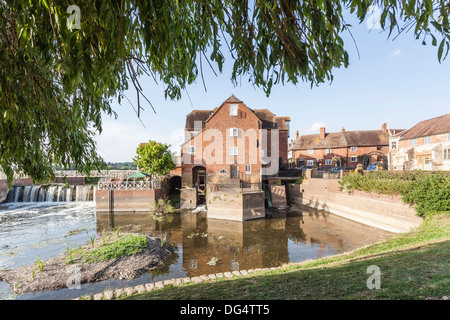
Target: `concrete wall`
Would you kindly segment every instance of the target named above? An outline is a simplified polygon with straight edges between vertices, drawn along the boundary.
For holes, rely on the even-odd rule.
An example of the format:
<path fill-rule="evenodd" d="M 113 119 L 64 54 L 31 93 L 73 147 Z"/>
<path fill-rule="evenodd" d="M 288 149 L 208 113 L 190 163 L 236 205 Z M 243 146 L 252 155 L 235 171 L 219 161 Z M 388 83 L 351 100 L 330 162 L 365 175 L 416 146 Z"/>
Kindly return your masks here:
<path fill-rule="evenodd" d="M 195 188 L 182 188 L 180 192 L 180 209 L 195 209 L 197 205 L 197 189 Z"/>
<path fill-rule="evenodd" d="M 286 189 L 285 185 L 279 185 L 281 186 L 275 185 L 267 185 L 267 186 L 270 190 L 271 194 L 272 206 L 275 208 L 279 209 L 283 209 L 287 207 L 287 202 Z"/>
<path fill-rule="evenodd" d="M 156 189 L 152 190 L 111 190 L 111 202 L 110 199 L 110 195 L 109 190 L 96 190 L 96 209 L 97 213 L 108 213 L 112 210 L 114 212 L 150 212 L 155 202 L 164 195 L 163 189 Z"/>
<path fill-rule="evenodd" d="M 222 219 L 227 220 L 242 221 L 260 218 L 264 218 L 265 214 L 264 195 L 263 191 L 248 192 L 246 193 L 234 192 L 230 191 L 226 191 L 208 192 L 206 197 L 207 213 L 208 218 Z"/>
<path fill-rule="evenodd" d="M 302 184 L 290 184 L 289 194 L 291 202 L 322 210 L 368 225 L 392 232 L 405 232 L 420 225 L 422 218 L 418 217 L 414 208 L 404 204 L 400 196 L 393 196 L 362 192 L 358 191 L 352 191 L 350 195 L 340 191 L 340 186 L 337 179 L 319 179 L 307 178 Z"/>

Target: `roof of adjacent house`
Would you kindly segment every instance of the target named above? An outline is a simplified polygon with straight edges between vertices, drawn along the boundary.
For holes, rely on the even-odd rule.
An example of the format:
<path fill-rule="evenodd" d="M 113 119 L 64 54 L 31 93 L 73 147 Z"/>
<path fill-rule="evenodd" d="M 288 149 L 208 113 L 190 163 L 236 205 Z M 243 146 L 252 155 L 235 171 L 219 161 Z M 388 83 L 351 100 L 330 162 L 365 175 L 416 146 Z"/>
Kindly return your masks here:
<path fill-rule="evenodd" d="M 409 129 L 404 134 L 399 140 L 405 140 L 417 138 L 427 136 L 445 133 L 450 133 L 450 113 L 444 115 L 430 119 L 422 121 L 416 124 L 416 125 Z"/>
<path fill-rule="evenodd" d="M 248 108 L 261 120 L 263 129 L 270 129 L 277 128 L 280 130 L 289 130 L 286 123 L 292 120 L 288 117 L 278 117 L 269 110 L 267 109 L 254 109 Z M 185 129 L 189 131 L 195 130 L 195 121 L 202 121 L 202 130 L 204 127 L 204 123 L 221 107 L 217 107 L 211 110 L 194 110 L 186 116 L 186 120 Z M 221 106 L 226 103 L 244 103 L 237 98 L 233 95 L 232 95 L 222 103 Z"/>
<path fill-rule="evenodd" d="M 195 130 L 195 121 L 201 121 L 202 125 L 203 126 L 199 129 L 203 129 L 204 125 L 204 122 L 208 119 L 212 112 L 211 110 L 194 110 L 186 116 L 186 120 L 185 127 L 186 130 L 191 131 Z"/>
<path fill-rule="evenodd" d="M 291 150 L 307 149 L 339 148 L 343 147 L 360 146 L 378 146 L 389 145 L 389 135 L 386 131 L 380 130 L 367 130 L 363 131 L 346 131 L 326 133 L 324 139 L 320 139 L 320 134 L 303 135 L 298 137 L 293 143 L 290 148 Z"/>

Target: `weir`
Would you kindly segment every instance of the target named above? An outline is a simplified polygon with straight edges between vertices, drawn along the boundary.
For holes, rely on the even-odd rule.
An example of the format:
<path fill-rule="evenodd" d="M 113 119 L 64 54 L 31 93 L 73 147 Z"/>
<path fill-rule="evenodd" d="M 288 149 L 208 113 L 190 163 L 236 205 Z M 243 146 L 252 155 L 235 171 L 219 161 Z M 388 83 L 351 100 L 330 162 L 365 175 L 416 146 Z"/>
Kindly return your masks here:
<path fill-rule="evenodd" d="M 8 194 L 6 202 L 10 203 L 27 202 L 55 202 L 78 201 L 93 201 L 95 196 L 96 186 L 90 185 L 71 186 L 67 187 L 64 185 L 51 185 L 47 186 L 41 185 L 23 186 L 12 187 Z"/>

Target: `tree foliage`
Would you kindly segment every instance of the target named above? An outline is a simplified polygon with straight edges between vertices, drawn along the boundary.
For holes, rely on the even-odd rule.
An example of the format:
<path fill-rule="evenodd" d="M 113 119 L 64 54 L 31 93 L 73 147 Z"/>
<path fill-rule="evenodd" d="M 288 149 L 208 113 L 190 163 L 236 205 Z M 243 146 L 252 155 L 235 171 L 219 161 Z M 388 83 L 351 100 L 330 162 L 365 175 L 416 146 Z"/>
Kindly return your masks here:
<path fill-rule="evenodd" d="M 133 160 L 133 161 L 141 171 L 151 175 L 158 175 L 162 176 L 167 174 L 170 170 L 175 169 L 176 166 L 172 158 L 172 155 L 169 149 L 171 145 L 157 143 L 151 140 L 148 143 L 139 145 L 136 151 L 137 155 Z"/>
<path fill-rule="evenodd" d="M 114 99 L 122 100 L 129 84 L 136 90 L 138 104 L 135 110 L 139 117 L 142 100 L 150 101 L 143 92 L 138 80 L 144 72 L 164 84 L 166 98 L 179 99 L 183 89 L 196 80 L 206 65 L 221 72 L 227 50 L 234 61 L 230 77 L 234 83 L 242 77 L 248 77 L 249 81 L 269 94 L 273 84 L 302 81 L 316 85 L 333 79 L 332 72 L 335 68 L 346 67 L 349 60 L 341 34 L 351 29 L 344 19 L 344 12 L 349 11 L 363 21 L 370 6 L 377 5 L 381 11 L 380 23 L 389 35 L 405 33 L 410 30 L 426 44 L 427 37 L 437 49 L 438 60 L 443 60 L 448 53 L 450 38 L 448 17 L 450 8 L 448 0 L 302 0 L 293 1 L 257 0 L 250 2 L 246 0 L 167 0 L 163 1 L 129 0 L 108 1 L 100 0 L 76 0 L 80 15 L 78 26 L 67 1 L 57 0 L 0 0 L 0 165 L 11 183 L 14 171 L 20 171 L 38 181 L 54 178 L 53 166 L 67 167 L 75 166 L 78 171 L 87 173 L 91 170 L 104 167 L 103 159 L 97 154 L 94 135 L 101 132 L 101 114 L 116 116 L 110 105 Z"/>

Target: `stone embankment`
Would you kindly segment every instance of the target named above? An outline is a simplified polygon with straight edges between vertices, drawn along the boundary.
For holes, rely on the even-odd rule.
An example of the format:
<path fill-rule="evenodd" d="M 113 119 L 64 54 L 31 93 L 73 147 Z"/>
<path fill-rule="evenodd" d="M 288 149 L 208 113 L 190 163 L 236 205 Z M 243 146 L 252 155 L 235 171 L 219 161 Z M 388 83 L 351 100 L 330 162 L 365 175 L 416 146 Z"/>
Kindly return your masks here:
<path fill-rule="evenodd" d="M 193 277 L 177 278 L 139 285 L 132 287 L 121 288 L 113 290 L 107 290 L 97 294 L 79 297 L 73 300 L 112 300 L 126 297 L 133 294 L 149 292 L 153 290 L 160 289 L 170 285 L 177 286 L 190 283 L 199 283 L 207 281 L 213 281 L 217 279 L 231 279 L 237 277 L 241 277 L 260 272 L 278 269 L 278 268 L 273 267 L 271 268 L 265 268 L 245 270 L 235 271 L 220 273 L 204 275 Z"/>

